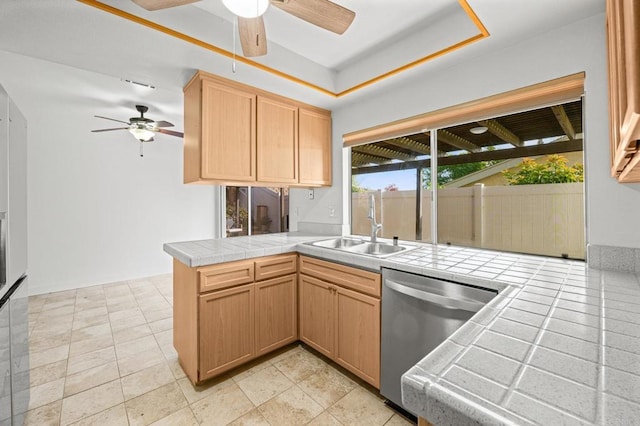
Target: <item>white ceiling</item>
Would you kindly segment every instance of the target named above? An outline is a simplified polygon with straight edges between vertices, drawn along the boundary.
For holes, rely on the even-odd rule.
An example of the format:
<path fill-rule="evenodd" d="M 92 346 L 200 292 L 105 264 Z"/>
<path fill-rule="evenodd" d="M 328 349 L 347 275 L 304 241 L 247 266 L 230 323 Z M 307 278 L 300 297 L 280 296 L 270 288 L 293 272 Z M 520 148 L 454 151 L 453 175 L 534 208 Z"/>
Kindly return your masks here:
<path fill-rule="evenodd" d="M 181 89 L 198 68 L 331 109 L 350 99 L 380 90 L 387 90 L 390 83 L 441 69 L 464 56 L 477 56 L 581 19 L 604 12 L 604 0 L 467 0 L 470 6 L 490 33 L 489 37 L 339 99 L 239 62 L 234 74 L 229 58 L 73 0 L 1 0 L 0 5 L 0 49 L 117 77 L 152 83 L 160 88 L 176 91 Z M 321 30 L 271 6 L 265 15 L 270 54 L 255 61 L 333 92 L 338 92 L 470 37 L 479 32 L 457 0 L 334 0 L 357 13 L 354 22 L 343 36 Z M 106 4 L 233 52 L 233 17 L 218 0 L 206 0 L 190 5 L 150 13 L 127 0 L 103 0 Z"/>

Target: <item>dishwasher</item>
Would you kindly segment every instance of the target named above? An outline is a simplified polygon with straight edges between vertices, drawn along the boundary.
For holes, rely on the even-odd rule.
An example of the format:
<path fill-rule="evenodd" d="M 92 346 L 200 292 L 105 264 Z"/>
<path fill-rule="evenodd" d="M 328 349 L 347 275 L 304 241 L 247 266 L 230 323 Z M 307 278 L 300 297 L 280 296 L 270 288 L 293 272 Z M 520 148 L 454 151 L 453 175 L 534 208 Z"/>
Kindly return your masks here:
<path fill-rule="evenodd" d="M 390 269 L 383 268 L 381 351 L 381 382 L 380 393 L 392 404 L 414 415 L 402 405 L 401 389 L 401 376 L 451 335 L 496 295 L 497 291 Z"/>

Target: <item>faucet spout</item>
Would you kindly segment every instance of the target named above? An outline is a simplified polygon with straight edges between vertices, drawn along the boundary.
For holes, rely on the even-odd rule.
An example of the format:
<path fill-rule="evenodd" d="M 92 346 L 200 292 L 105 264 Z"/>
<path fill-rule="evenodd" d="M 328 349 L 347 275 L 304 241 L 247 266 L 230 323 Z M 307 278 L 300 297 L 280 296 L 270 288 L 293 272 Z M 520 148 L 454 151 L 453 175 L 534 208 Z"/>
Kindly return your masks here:
<path fill-rule="evenodd" d="M 378 231 L 382 228 L 382 224 L 377 224 L 375 216 L 375 197 L 373 193 L 371 193 L 369 202 L 370 202 L 369 208 L 368 217 L 371 221 L 371 242 L 377 242 L 377 235 Z"/>

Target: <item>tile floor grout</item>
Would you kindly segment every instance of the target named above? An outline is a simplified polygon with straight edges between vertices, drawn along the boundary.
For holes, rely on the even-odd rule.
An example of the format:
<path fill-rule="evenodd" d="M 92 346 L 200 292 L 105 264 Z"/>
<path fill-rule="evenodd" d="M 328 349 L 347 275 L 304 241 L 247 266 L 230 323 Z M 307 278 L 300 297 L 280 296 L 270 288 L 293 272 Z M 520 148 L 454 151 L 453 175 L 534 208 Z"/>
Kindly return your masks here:
<path fill-rule="evenodd" d="M 186 424 L 328 424 L 406 425 L 411 423 L 384 405 L 382 399 L 371 391 L 370 387 L 333 363 L 299 345 L 288 347 L 198 387 L 193 387 L 179 365 L 171 340 L 167 342 L 172 326 L 166 323 L 172 316 L 171 275 L 164 275 L 29 297 L 29 332 L 33 345 L 30 353 L 32 402 L 25 416 L 25 425 L 109 424 L 120 425 L 154 424 L 161 425 Z"/>

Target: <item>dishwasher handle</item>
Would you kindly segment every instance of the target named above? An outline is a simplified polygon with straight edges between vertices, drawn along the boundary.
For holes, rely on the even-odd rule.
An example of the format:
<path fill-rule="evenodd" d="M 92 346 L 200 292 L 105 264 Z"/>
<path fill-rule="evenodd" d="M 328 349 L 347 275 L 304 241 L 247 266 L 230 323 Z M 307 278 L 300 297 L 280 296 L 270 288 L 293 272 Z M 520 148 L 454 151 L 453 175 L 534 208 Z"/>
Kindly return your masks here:
<path fill-rule="evenodd" d="M 390 289 L 402 294 L 441 306 L 450 309 L 455 309 L 473 312 L 478 312 L 486 303 L 476 302 L 465 299 L 462 300 L 440 295 L 406 286 L 394 281 L 388 279 L 383 283 Z"/>

